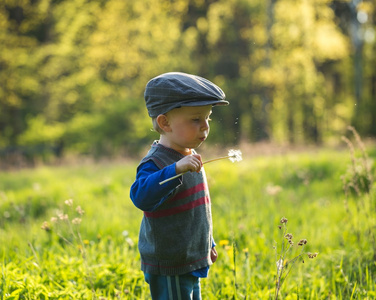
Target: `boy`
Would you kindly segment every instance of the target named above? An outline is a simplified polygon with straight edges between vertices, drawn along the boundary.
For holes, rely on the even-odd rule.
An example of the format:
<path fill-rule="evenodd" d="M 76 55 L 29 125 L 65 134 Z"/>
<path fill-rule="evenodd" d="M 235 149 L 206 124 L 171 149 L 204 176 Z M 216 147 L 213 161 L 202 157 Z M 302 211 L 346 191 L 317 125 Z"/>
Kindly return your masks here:
<path fill-rule="evenodd" d="M 138 166 L 136 179 L 131 188 L 130 196 L 135 206 L 144 211 L 144 216 L 141 224 L 138 247 L 141 255 L 141 268 L 149 285 L 152 299 L 201 299 L 199 278 L 207 277 L 209 267 L 217 258 L 212 232 L 210 198 L 201 157 L 194 149 L 200 146 L 208 136 L 211 110 L 214 105 L 228 105 L 223 91 L 209 80 L 193 75 L 175 72 L 160 75 L 150 80 L 146 86 L 144 97 L 149 115 L 152 119 L 154 129 L 160 133 L 160 140 L 154 142 L 151 149 Z M 184 172 L 184 175 L 160 185 L 159 182 Z"/>

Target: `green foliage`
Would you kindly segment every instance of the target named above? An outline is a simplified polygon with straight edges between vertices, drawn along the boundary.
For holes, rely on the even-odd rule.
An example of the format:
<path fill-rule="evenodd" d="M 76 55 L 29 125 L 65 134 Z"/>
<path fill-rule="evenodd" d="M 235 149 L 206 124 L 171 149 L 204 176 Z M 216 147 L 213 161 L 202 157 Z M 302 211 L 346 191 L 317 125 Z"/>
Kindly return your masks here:
<path fill-rule="evenodd" d="M 353 80 L 353 64 L 360 60 L 352 56 L 353 33 L 349 29 L 353 19 L 348 19 L 350 7 L 347 2 L 321 0 L 297 2 L 289 0 L 255 1 L 233 0 L 229 1 L 153 0 L 142 1 L 100 0 L 79 0 L 69 1 L 35 0 L 16 1 L 4 0 L 0 5 L 0 94 L 0 150 L 5 149 L 1 154 L 19 150 L 31 158 L 40 157 L 46 160 L 52 156 L 73 153 L 84 153 L 94 155 L 115 155 L 121 152 L 133 152 L 150 142 L 148 129 L 144 132 L 148 119 L 142 98 L 145 85 L 150 78 L 167 71 L 185 71 L 206 77 L 222 87 L 231 103 L 228 108 L 215 109 L 212 143 L 236 144 L 243 140 L 248 141 L 270 140 L 282 143 L 324 143 L 343 133 L 348 124 L 355 123 L 361 133 L 374 136 L 376 126 L 374 96 L 375 59 L 374 18 L 375 6 L 373 2 L 363 2 L 355 9 L 368 14 L 367 22 L 359 25 L 359 32 L 363 32 L 361 65 L 364 77 L 362 84 L 363 98 L 358 100 L 353 94 Z M 120 120 L 120 111 L 132 116 L 129 120 Z M 124 129 L 134 132 L 129 138 L 124 135 Z M 142 126 L 131 125 L 140 122 Z"/>
<path fill-rule="evenodd" d="M 205 165 L 211 193 L 215 240 L 219 257 L 210 270 L 209 278 L 201 280 L 203 299 L 225 299 L 229 298 L 270 299 L 275 293 L 276 260 L 273 248 L 281 233 L 277 226 L 282 216 L 286 216 L 295 236 L 307 240 L 304 251 L 320 253 L 315 260 L 304 259 L 304 264 L 298 260 L 281 288 L 280 295 L 285 299 L 351 299 L 371 299 L 376 296 L 374 283 L 376 270 L 369 235 L 365 234 L 375 222 L 374 212 L 365 219 L 363 212 L 356 209 L 358 200 L 349 198 L 345 206 L 340 175 L 344 173 L 351 159 L 346 151 L 321 150 L 312 152 L 266 156 L 252 157 L 243 152 L 243 161 L 235 164 L 224 160 Z M 147 285 L 140 270 L 140 259 L 137 248 L 138 232 L 142 215 L 129 200 L 129 188 L 135 177 L 136 162 L 115 162 L 98 164 L 85 164 L 60 167 L 47 167 L 0 173 L 0 294 L 9 299 L 118 299 L 150 299 Z M 52 216 L 58 218 L 61 213 L 66 214 L 71 222 L 51 220 Z M 76 211 L 78 205 L 86 212 L 82 216 Z M 205 160 L 213 158 L 207 151 L 203 155 Z M 64 202 L 68 199 L 73 199 L 73 205 L 69 206 Z M 74 218 L 82 218 L 81 224 L 74 224 Z M 366 151 L 373 159 L 375 151 Z M 375 198 L 374 189 L 370 195 Z"/>

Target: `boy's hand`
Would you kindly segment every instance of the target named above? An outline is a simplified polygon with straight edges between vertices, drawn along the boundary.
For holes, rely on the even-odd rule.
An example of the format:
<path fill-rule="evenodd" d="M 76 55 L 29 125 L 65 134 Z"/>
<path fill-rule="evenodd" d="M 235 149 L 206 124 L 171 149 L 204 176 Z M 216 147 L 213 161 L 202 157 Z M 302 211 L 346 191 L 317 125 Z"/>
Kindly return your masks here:
<path fill-rule="evenodd" d="M 211 259 L 213 263 L 217 260 L 218 255 L 216 250 L 214 246 L 211 250 Z"/>
<path fill-rule="evenodd" d="M 177 175 L 178 174 L 183 173 L 188 171 L 195 172 L 199 172 L 202 166 L 202 162 L 201 157 L 198 153 L 193 155 L 188 155 L 183 158 L 176 163 L 176 167 L 175 167 Z"/>

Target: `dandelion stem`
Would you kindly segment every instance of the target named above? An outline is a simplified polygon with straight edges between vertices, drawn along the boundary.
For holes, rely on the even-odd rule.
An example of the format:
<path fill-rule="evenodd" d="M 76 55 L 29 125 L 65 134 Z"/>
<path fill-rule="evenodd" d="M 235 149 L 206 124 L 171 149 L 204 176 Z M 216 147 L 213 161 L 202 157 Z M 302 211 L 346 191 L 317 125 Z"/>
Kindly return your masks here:
<path fill-rule="evenodd" d="M 230 150 L 228 155 L 226 156 L 221 157 L 205 161 L 205 162 L 202 163 L 204 164 L 220 160 L 229 158 L 232 161 L 238 161 L 242 160 L 241 156 L 241 152 L 238 150 Z M 165 183 L 175 179 L 178 178 L 184 174 L 188 172 L 188 171 L 181 173 L 167 179 L 160 182 L 159 181 L 159 185 L 163 185 Z"/>
<path fill-rule="evenodd" d="M 175 179 L 178 178 L 184 174 L 188 172 L 188 171 L 181 173 L 169 178 L 165 180 L 160 182 L 159 184 L 162 185 L 167 182 Z M 222 157 L 213 159 L 203 162 L 203 164 L 209 163 L 212 162 L 223 159 L 229 158 L 231 156 L 226 156 Z"/>
<path fill-rule="evenodd" d="M 184 174 L 188 172 L 188 171 L 181 173 L 167 179 L 160 182 L 159 181 L 159 185 L 162 185 L 168 182 L 177 178 L 178 178 Z"/>
<path fill-rule="evenodd" d="M 208 160 L 202 163 L 204 164 L 212 162 L 219 160 L 226 159 L 232 156 L 228 155 L 226 156 L 225 156 L 209 160 Z"/>

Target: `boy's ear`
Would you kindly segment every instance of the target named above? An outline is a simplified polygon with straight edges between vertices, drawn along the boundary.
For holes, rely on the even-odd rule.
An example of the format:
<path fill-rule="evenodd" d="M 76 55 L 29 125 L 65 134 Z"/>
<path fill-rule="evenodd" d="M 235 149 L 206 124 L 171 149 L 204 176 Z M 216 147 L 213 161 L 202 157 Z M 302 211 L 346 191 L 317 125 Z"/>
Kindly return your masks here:
<path fill-rule="evenodd" d="M 170 132 L 171 130 L 168 118 L 166 115 L 162 114 L 160 114 L 159 116 L 158 114 L 156 121 L 157 119 L 158 126 L 165 132 Z"/>

